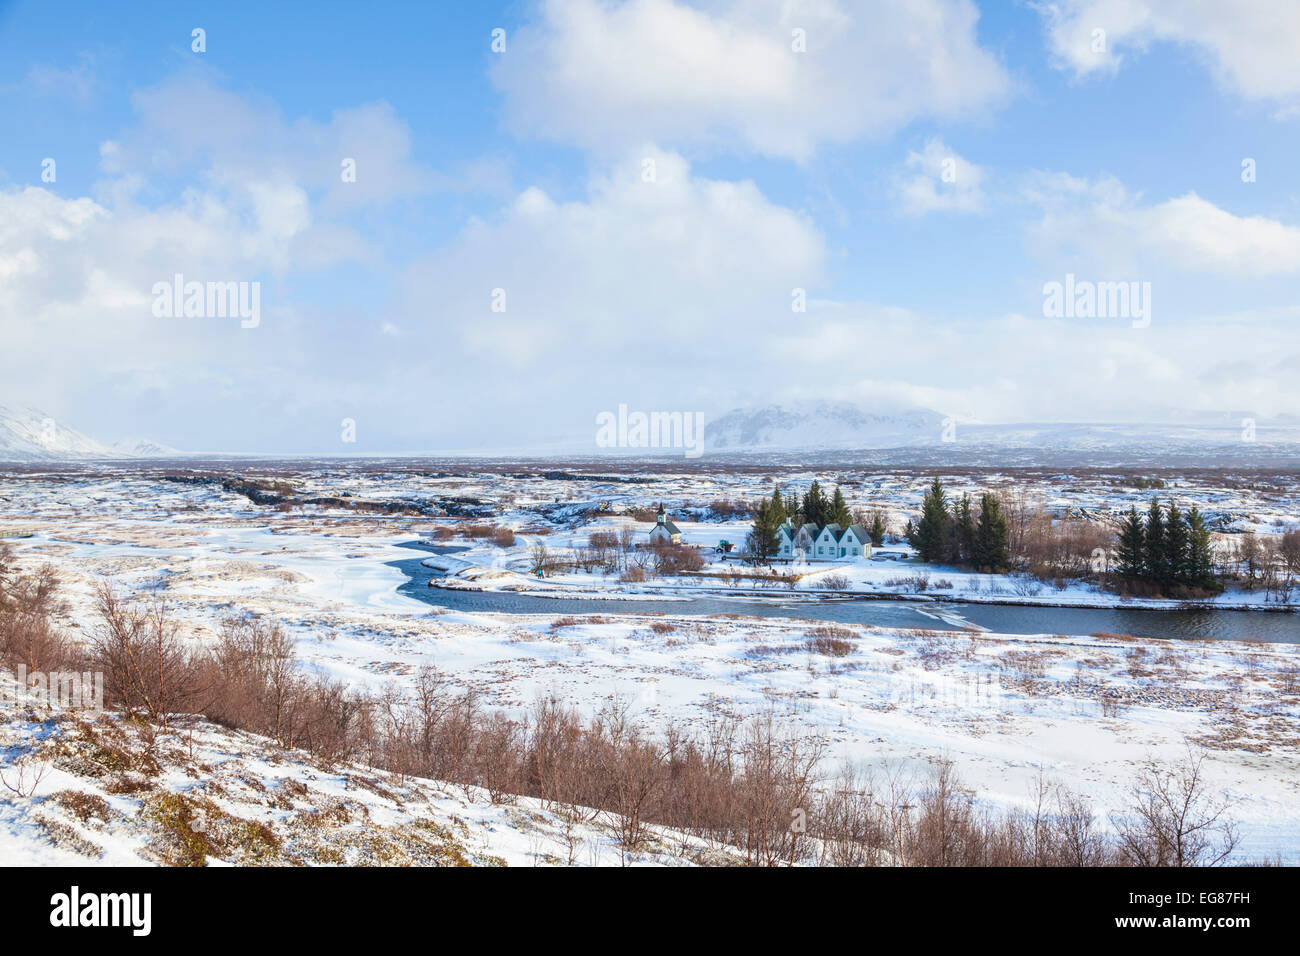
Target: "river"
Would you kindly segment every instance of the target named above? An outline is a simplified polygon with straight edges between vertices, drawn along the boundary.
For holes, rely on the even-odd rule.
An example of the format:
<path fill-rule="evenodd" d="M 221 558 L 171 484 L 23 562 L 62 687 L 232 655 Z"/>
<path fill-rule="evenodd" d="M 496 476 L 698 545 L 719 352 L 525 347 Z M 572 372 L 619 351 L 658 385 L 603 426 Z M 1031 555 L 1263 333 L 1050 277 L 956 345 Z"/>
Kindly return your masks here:
<path fill-rule="evenodd" d="M 740 614 L 761 617 L 797 617 L 849 624 L 961 630 L 972 625 L 995 633 L 1084 635 L 1110 633 L 1159 638 L 1240 640 L 1250 638 L 1279 643 L 1300 643 L 1300 614 L 1227 609 L 1084 608 L 864 599 L 848 597 L 760 597 L 711 595 L 676 597 L 672 599 L 559 598 L 505 591 L 464 591 L 427 586 L 437 572 L 421 565 L 421 556 L 391 563 L 409 577 L 398 592 L 426 603 L 459 611 L 558 614 L 631 614 L 662 613 L 676 615 Z M 461 548 L 434 548 L 412 544 L 407 546 L 422 552 L 453 553 Z"/>

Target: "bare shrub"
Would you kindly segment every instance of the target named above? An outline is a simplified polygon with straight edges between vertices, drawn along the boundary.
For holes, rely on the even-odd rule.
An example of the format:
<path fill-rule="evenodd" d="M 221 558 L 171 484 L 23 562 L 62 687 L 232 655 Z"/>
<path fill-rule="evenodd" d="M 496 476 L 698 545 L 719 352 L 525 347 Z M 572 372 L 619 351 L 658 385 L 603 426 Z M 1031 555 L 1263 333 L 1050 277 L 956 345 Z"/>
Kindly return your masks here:
<path fill-rule="evenodd" d="M 1130 803 L 1125 813 L 1113 815 L 1112 822 L 1118 834 L 1118 850 L 1128 865 L 1169 867 L 1213 866 L 1224 862 L 1236 846 L 1237 833 L 1227 814 L 1229 803 L 1208 793 L 1203 771 L 1204 755 L 1190 749 L 1181 765 L 1169 769 L 1149 761 L 1130 788 Z"/>
<path fill-rule="evenodd" d="M 23 572 L 18 566 L 14 551 L 8 543 L 0 542 L 0 661 L 12 669 L 22 666 L 29 672 L 54 672 L 63 670 L 73 662 L 74 653 L 69 641 L 52 624 L 50 617 L 65 610 L 65 603 L 58 597 L 59 581 L 52 567 L 47 565 L 33 572 Z"/>
<path fill-rule="evenodd" d="M 48 772 L 50 764 L 33 753 L 28 752 L 11 761 L 7 768 L 0 768 L 0 786 L 21 798 L 26 799 L 32 796 Z"/>
<path fill-rule="evenodd" d="M 101 624 L 91 636 L 91 655 L 95 666 L 104 672 L 106 693 L 130 714 L 142 712 L 166 728 L 172 714 L 193 711 L 204 701 L 206 669 L 200 656 L 189 649 L 178 635 L 164 602 L 156 597 L 140 600 L 123 600 L 104 582 L 97 590 L 97 609 Z"/>
<path fill-rule="evenodd" d="M 650 548 L 655 571 L 662 575 L 671 575 L 692 572 L 698 572 L 704 568 L 705 560 L 699 549 L 686 545 L 667 542 L 656 542 Z"/>
<path fill-rule="evenodd" d="M 852 643 L 842 639 L 831 637 L 812 637 L 806 642 L 810 651 L 828 656 L 839 657 L 845 657 L 852 653 L 854 648 Z"/>

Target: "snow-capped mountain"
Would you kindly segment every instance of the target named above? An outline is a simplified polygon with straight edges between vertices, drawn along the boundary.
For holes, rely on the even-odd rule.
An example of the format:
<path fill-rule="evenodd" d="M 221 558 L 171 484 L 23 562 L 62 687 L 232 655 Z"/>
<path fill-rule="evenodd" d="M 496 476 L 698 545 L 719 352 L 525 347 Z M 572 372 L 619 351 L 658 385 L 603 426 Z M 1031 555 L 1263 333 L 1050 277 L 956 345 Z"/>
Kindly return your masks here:
<path fill-rule="evenodd" d="M 22 406 L 0 405 L 0 459 L 12 461 L 46 461 L 109 458 L 121 457 L 120 453 L 66 425 L 39 410 Z"/>
<path fill-rule="evenodd" d="M 175 456 L 181 454 L 178 450 L 147 438 L 128 438 L 114 442 L 112 448 L 116 454 L 123 457 L 138 458 L 161 458 Z"/>
<path fill-rule="evenodd" d="M 707 424 L 705 428 L 705 448 L 721 452 L 740 452 L 774 450 L 830 449 L 897 447 L 925 441 L 939 442 L 942 436 L 944 416 L 932 410 L 917 407 L 874 410 L 843 402 L 808 402 L 785 406 L 780 405 L 735 409 Z"/>
<path fill-rule="evenodd" d="M 1094 453 L 1207 454 L 1213 449 L 1220 457 L 1241 458 L 1297 454 L 1300 449 L 1300 421 L 1291 416 L 1261 417 L 1248 412 L 1184 412 L 1149 422 L 1027 422 L 987 424 L 951 419 L 933 410 L 917 407 L 872 410 L 848 403 L 812 402 L 790 406 L 774 405 L 733 410 L 705 425 L 706 451 L 719 454 L 792 453 L 859 450 L 892 450 L 889 458 L 910 460 L 919 455 L 937 455 L 941 459 L 982 455 L 994 461 L 1018 454 L 1030 461 L 1056 459 L 1063 453 Z"/>
<path fill-rule="evenodd" d="M 174 450 L 145 439 L 129 439 L 110 446 L 98 441 L 57 420 L 40 410 L 25 406 L 0 404 L 0 461 L 21 462 L 65 461 L 160 457 L 176 454 Z"/>

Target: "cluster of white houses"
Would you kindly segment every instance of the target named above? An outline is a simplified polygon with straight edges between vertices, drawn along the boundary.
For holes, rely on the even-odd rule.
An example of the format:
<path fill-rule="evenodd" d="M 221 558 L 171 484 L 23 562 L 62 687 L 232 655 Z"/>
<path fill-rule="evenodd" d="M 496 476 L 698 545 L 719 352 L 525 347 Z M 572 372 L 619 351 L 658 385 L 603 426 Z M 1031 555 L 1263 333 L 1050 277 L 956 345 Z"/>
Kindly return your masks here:
<path fill-rule="evenodd" d="M 805 524 L 797 528 L 789 524 L 782 524 L 778 530 L 778 558 L 794 560 L 825 561 L 872 556 L 872 547 L 869 533 L 860 525 L 853 525 L 843 528 L 836 522 L 822 527 L 812 524 Z M 681 531 L 666 515 L 662 505 L 658 508 L 656 526 L 648 533 L 652 542 L 682 543 Z"/>
<path fill-rule="evenodd" d="M 819 528 L 816 524 L 805 524 L 797 529 L 786 523 L 778 529 L 778 557 L 796 560 L 832 560 L 861 557 L 871 557 L 872 547 L 869 533 L 861 526 L 856 524 L 843 528 L 836 522 Z"/>

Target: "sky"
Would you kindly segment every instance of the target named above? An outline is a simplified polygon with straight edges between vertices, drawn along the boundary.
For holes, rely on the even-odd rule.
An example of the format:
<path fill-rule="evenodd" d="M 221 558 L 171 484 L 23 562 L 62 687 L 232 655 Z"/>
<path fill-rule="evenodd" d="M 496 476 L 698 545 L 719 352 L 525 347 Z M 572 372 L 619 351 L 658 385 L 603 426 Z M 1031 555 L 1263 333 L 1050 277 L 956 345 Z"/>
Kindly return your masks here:
<path fill-rule="evenodd" d="M 961 421 L 1173 421 L 1202 411 L 1300 416 L 1300 3 L 1280 0 L 1234 5 L 1208 0 L 693 0 L 558 0 L 501 4 L 0 3 L 0 401 L 33 406 L 104 441 L 139 435 L 185 450 L 284 454 L 367 454 L 594 445 L 597 416 L 618 409 L 699 412 L 708 420 L 736 407 L 832 399 L 879 411 L 924 407 Z M 1106 308 L 1052 310 L 1051 285 L 1132 291 Z M 243 283 L 249 315 L 222 315 L 205 297 L 208 284 Z M 173 314 L 175 276 L 201 287 L 192 314 Z"/>

